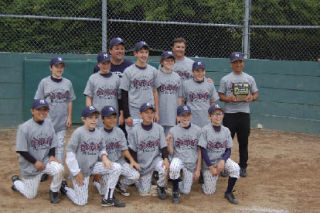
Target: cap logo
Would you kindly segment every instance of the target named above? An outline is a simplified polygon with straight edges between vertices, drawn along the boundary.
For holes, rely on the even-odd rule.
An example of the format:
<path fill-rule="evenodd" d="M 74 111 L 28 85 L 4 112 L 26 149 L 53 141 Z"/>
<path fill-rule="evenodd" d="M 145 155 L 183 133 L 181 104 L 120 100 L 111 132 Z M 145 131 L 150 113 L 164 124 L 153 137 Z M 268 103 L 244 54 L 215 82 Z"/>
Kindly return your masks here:
<path fill-rule="evenodd" d="M 62 61 L 62 58 L 60 57 L 56 58 L 59 60 L 57 61 Z"/>
<path fill-rule="evenodd" d="M 188 107 L 186 106 L 183 107 L 184 110 L 188 110 Z"/>
<path fill-rule="evenodd" d="M 110 112 L 111 111 L 114 111 L 112 107 L 109 107 Z"/>
<path fill-rule="evenodd" d="M 40 101 L 39 99 L 40 104 L 45 104 L 45 101 L 41 99 Z"/>
<path fill-rule="evenodd" d="M 89 110 L 95 110 L 95 107 L 91 106 L 89 106 Z"/>
<path fill-rule="evenodd" d="M 201 62 L 198 62 L 198 65 L 201 65 Z"/>
<path fill-rule="evenodd" d="M 168 51 L 168 54 L 173 54 L 172 51 Z"/>
<path fill-rule="evenodd" d="M 102 55 L 104 56 L 102 57 L 107 58 L 108 56 L 108 54 L 106 53 Z"/>
<path fill-rule="evenodd" d="M 240 57 L 239 53 L 236 53 L 235 55 L 236 57 Z"/>

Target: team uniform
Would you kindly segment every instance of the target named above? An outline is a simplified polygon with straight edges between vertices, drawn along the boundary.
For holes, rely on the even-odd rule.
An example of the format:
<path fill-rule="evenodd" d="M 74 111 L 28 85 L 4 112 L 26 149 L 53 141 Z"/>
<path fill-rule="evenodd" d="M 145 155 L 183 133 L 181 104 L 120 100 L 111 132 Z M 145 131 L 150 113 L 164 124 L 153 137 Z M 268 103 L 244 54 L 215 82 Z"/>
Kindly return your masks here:
<path fill-rule="evenodd" d="M 155 80 L 158 72 L 155 68 L 147 64 L 146 68 L 141 68 L 134 64 L 126 68 L 121 79 L 120 89 L 124 90 L 128 92 L 128 104 L 130 116 L 132 117 L 134 125 L 138 124 L 142 121 L 139 115 L 139 109 L 142 103 L 148 102 L 154 104 L 154 100 L 153 89 L 155 89 Z M 126 126 L 127 131 L 129 136 L 129 131 L 132 130 L 132 127 Z"/>
<path fill-rule="evenodd" d="M 185 56 L 183 60 L 176 60 L 173 69 L 173 71 L 178 74 L 181 78 L 182 81 L 189 80 L 187 79 L 192 79 L 193 77 L 192 71 L 192 67 L 194 62 L 193 60 Z"/>
<path fill-rule="evenodd" d="M 231 149 L 233 142 L 228 128 L 222 125 L 219 129 L 215 129 L 211 123 L 202 128 L 201 138 L 198 145 L 206 150 L 208 156 L 210 161 L 210 165 L 214 165 L 220 161 L 218 160 L 224 159 L 223 156 L 227 149 Z M 216 185 L 219 175 L 213 176 L 208 167 L 208 163 L 203 160 L 202 167 L 202 171 L 204 182 L 202 186 L 203 192 L 206 194 L 214 194 L 216 189 Z M 236 163 L 228 157 L 225 162 L 225 170 L 229 171 L 230 177 L 238 179 L 239 177 L 240 169 L 237 163 Z"/>
<path fill-rule="evenodd" d="M 51 120 L 53 124 L 57 137 L 56 157 L 62 164 L 64 161 L 64 145 L 66 133 L 66 124 L 68 116 L 68 104 L 76 99 L 76 98 L 71 81 L 65 78 L 59 79 L 54 78 L 51 76 L 42 79 L 39 84 L 34 99 L 44 99 L 48 102 L 50 109 L 48 116 Z"/>
<path fill-rule="evenodd" d="M 124 70 L 128 67 L 132 65 L 134 63 L 126 59 L 123 59 L 123 62 L 121 63 L 122 64 L 116 65 L 112 63 L 111 64 L 111 69 L 110 71 L 115 74 L 120 78 L 122 78 Z"/>
<path fill-rule="evenodd" d="M 250 132 L 250 110 L 248 102 L 230 102 L 224 104 L 225 115 L 224 116 L 223 124 L 231 130 L 232 139 L 237 131 L 237 135 L 239 146 L 240 160 L 239 164 L 241 168 L 246 169 L 247 165 L 248 157 L 248 139 Z M 251 94 L 258 91 L 256 83 L 253 77 L 243 72 L 239 75 L 235 74 L 232 72 L 222 78 L 220 82 L 220 86 L 218 92 L 222 93 L 226 96 L 235 95 L 236 90 L 246 91 Z"/>
<path fill-rule="evenodd" d="M 136 182 L 139 178 L 139 172 L 133 168 L 131 168 L 129 164 L 123 159 L 122 160 L 122 155 L 121 151 L 128 150 L 127 141 L 123 132 L 120 128 L 116 127 L 113 127 L 113 129 L 109 131 L 104 128 L 102 128 L 99 130 L 101 133 L 103 140 L 102 142 L 106 145 L 106 150 L 109 160 L 110 160 L 117 163 L 122 166 L 121 167 L 121 171 L 120 175 L 122 175 L 122 178 L 120 179 L 120 183 L 127 186 L 132 184 Z M 100 183 L 96 183 L 96 186 L 100 194 L 104 194 L 106 193 L 101 191 Z"/>
<path fill-rule="evenodd" d="M 96 129 L 89 131 L 85 126 L 81 126 L 75 130 L 72 134 L 67 147 L 67 152 L 66 163 L 69 169 L 71 178 L 73 185 L 73 189 L 69 187 L 65 187 L 66 194 L 70 200 L 71 200 L 77 205 L 86 205 L 88 198 L 88 191 L 89 179 L 91 174 L 97 174 L 102 175 L 102 179 L 101 183 L 102 191 L 105 192 L 104 199 L 108 199 L 108 194 L 110 190 L 113 191 L 118 180 L 119 176 L 121 172 L 121 166 L 117 163 L 112 163 L 112 167 L 108 169 L 104 167 L 103 163 L 98 161 L 99 157 L 106 153 L 106 146 L 103 142 L 102 136 L 100 132 Z M 84 185 L 80 186 L 78 184 L 75 177 L 80 171 L 84 177 Z"/>
<path fill-rule="evenodd" d="M 195 124 L 200 127 L 202 127 L 209 123 L 210 123 L 207 112 L 211 104 L 211 102 L 215 102 L 219 99 L 218 94 L 216 91 L 214 84 L 207 82 L 205 78 L 202 82 L 198 82 L 193 79 L 190 79 L 183 82 L 179 97 L 181 97 L 191 109 L 192 113 L 192 118 L 191 123 Z"/>
<path fill-rule="evenodd" d="M 170 128 L 174 126 L 176 123 L 176 109 L 178 105 L 178 102 L 179 90 L 181 86 L 181 80 L 179 76 L 175 73 L 174 72 L 166 73 L 160 70 L 158 73 L 157 77 L 155 80 L 155 87 L 158 88 L 159 100 L 159 121 L 158 123 L 163 126 L 165 133 L 165 135 L 167 135 Z"/>
<path fill-rule="evenodd" d="M 120 81 L 119 77 L 115 74 L 110 73 L 106 74 L 94 73 L 89 78 L 84 91 L 84 95 L 88 96 L 92 98 L 92 105 L 98 109 L 100 112 L 104 106 L 108 105 L 113 107 L 117 110 L 117 114 L 119 114 L 118 99 L 120 99 L 120 90 L 119 92 Z M 103 125 L 101 118 L 99 116 L 99 121 L 97 127 L 102 127 Z"/>
<path fill-rule="evenodd" d="M 22 180 L 18 179 L 13 182 L 13 186 L 15 190 L 19 191 L 22 195 L 29 199 L 32 199 L 36 197 L 41 177 L 44 173 L 54 177 L 53 178 L 50 187 L 50 192 L 58 193 L 60 188 L 63 177 L 64 171 L 63 165 L 54 161 L 49 162 L 50 150 L 54 150 L 57 145 L 56 137 L 52 122 L 48 118 L 40 123 L 33 120 L 33 118 L 27 121 L 19 126 L 17 133 L 16 144 L 16 152 L 27 152 L 33 157 L 35 161 L 40 161 L 45 165 L 45 169 L 41 171 L 37 170 L 34 164 L 36 162 L 30 162 L 20 154 L 19 159 L 19 165 L 22 177 Z"/>
<path fill-rule="evenodd" d="M 190 193 L 191 188 L 193 181 L 193 174 L 195 170 L 197 165 L 198 155 L 197 149 L 199 140 L 201 135 L 201 128 L 191 123 L 190 126 L 185 128 L 182 127 L 178 124 L 170 129 L 169 133 L 172 137 L 172 144 L 173 152 L 172 159 L 170 165 L 170 170 L 169 174 L 171 179 L 175 180 L 180 178 L 180 171 L 183 170 L 183 178 L 182 182 L 179 182 L 179 189 L 181 193 L 188 194 Z"/>
<path fill-rule="evenodd" d="M 141 168 L 140 173 L 140 178 L 136 185 L 140 194 L 143 195 L 150 193 L 151 185 L 152 175 L 154 171 L 157 171 L 159 175 L 159 179 L 157 183 L 159 187 L 166 187 L 167 182 L 166 179 L 166 171 L 164 167 L 162 167 L 163 161 L 160 154 L 162 149 L 167 147 L 166 143 L 163 129 L 160 125 L 156 123 L 152 123 L 151 127 L 145 127 L 142 123 L 135 126 L 129 136 L 129 148 L 136 153 L 137 159 L 137 163 L 139 163 Z"/>

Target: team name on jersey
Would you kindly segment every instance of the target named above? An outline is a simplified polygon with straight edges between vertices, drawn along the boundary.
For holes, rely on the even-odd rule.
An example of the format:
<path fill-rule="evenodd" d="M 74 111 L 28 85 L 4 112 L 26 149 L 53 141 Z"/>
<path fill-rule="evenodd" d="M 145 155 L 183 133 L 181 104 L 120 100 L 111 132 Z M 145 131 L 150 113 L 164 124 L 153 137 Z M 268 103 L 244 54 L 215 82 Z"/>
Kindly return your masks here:
<path fill-rule="evenodd" d="M 210 151 L 214 151 L 214 149 L 219 149 L 228 147 L 227 146 L 227 141 L 222 142 L 216 141 L 211 141 L 209 140 L 207 144 L 207 149 L 210 153 Z"/>
<path fill-rule="evenodd" d="M 133 87 L 137 89 L 148 89 L 153 86 L 153 79 L 147 80 L 143 79 L 143 80 L 134 79 L 133 82 Z"/>
<path fill-rule="evenodd" d="M 53 91 L 49 93 L 49 96 L 51 100 L 51 103 L 59 103 L 64 102 L 69 99 L 69 95 L 70 95 L 69 91 L 62 92 L 60 91 Z"/>
<path fill-rule="evenodd" d="M 209 100 L 209 96 L 210 96 L 208 92 L 190 92 L 188 96 L 189 96 L 189 99 L 192 103 L 193 101 L 198 102 L 205 102 Z"/>
<path fill-rule="evenodd" d="M 111 99 L 113 95 L 113 97 L 116 96 L 117 96 L 117 89 L 107 89 L 99 88 L 96 93 L 99 98 L 110 97 Z"/>
<path fill-rule="evenodd" d="M 195 145 L 196 147 L 198 143 L 198 139 L 185 139 L 177 138 L 177 140 L 175 142 L 175 147 L 182 149 L 190 149 L 195 147 Z"/>
<path fill-rule="evenodd" d="M 120 141 L 117 141 L 113 142 L 106 144 L 106 150 L 107 152 L 113 150 L 120 150 L 121 148 L 121 146 Z"/>
<path fill-rule="evenodd" d="M 138 150 L 142 151 L 143 152 L 152 152 L 156 150 L 157 149 L 158 149 L 160 143 L 160 139 L 158 139 L 154 141 L 148 140 L 150 141 L 142 141 L 139 143 Z"/>
<path fill-rule="evenodd" d="M 43 149 L 47 149 L 47 147 L 50 147 L 52 143 L 53 139 L 53 137 L 49 136 L 50 137 L 36 138 L 32 138 L 31 141 L 31 147 L 36 150 Z"/>
<path fill-rule="evenodd" d="M 83 154 L 88 155 L 97 155 L 101 149 L 102 145 L 102 142 L 97 143 L 91 142 L 82 142 L 80 146 L 80 150 Z"/>
<path fill-rule="evenodd" d="M 159 88 L 159 90 L 161 93 L 168 94 L 172 94 L 177 93 L 178 89 L 178 85 L 174 84 L 161 84 Z"/>

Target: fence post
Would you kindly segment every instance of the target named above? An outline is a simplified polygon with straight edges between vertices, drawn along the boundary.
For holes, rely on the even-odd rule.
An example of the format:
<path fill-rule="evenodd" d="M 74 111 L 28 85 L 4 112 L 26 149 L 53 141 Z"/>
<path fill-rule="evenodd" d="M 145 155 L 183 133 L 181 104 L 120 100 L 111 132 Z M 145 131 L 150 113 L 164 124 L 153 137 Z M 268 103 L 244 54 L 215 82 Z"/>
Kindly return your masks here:
<path fill-rule="evenodd" d="M 250 58 L 250 31 L 249 26 L 250 14 L 251 0 L 245 0 L 245 15 L 244 20 L 243 37 L 243 46 L 244 58 Z"/>
<path fill-rule="evenodd" d="M 107 50 L 107 0 L 102 0 L 102 51 L 106 52 Z"/>

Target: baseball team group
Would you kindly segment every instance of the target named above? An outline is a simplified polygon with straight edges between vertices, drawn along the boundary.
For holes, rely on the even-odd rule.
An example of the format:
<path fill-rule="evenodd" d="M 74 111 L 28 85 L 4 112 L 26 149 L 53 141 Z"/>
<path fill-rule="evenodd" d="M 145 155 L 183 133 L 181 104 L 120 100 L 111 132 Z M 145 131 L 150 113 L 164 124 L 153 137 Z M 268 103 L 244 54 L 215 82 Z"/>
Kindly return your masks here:
<path fill-rule="evenodd" d="M 242 52 L 232 52 L 230 58 L 230 64 L 232 71 L 221 79 L 218 91 L 216 91 L 213 79 L 206 77 L 206 67 L 204 62 L 193 60 L 185 56 L 186 42 L 185 38 L 177 38 L 173 40 L 171 51 L 165 51 L 161 54 L 159 67 L 155 68 L 147 63 L 149 55 L 149 45 L 143 41 L 139 41 L 134 48 L 135 63 L 125 59 L 125 41 L 117 36 L 110 41 L 108 51 L 97 54 L 97 64 L 94 68 L 94 72 L 88 79 L 84 92 L 86 105 L 81 114 L 83 125 L 74 130 L 65 146 L 66 131 L 72 124 L 72 103 L 76 98 L 71 81 L 62 76 L 66 62 L 60 57 L 53 58 L 50 62 L 49 68 L 51 72 L 49 76 L 42 79 L 38 85 L 31 108 L 32 118 L 19 126 L 16 139 L 16 151 L 19 155 L 20 176 L 12 175 L 12 190 L 19 192 L 29 200 L 36 197 L 40 182 L 52 176 L 49 193 L 50 203 L 58 203 L 63 194 L 75 204 L 81 206 L 86 205 L 88 201 L 88 186 L 91 179 L 98 192 L 102 197 L 101 206 L 126 207 L 125 203 L 115 198 L 115 190 L 123 196 L 130 196 L 128 186 L 134 185 L 141 196 L 149 195 L 152 184 L 156 184 L 158 197 L 161 201 L 167 198 L 167 187 L 169 180 L 172 184 L 172 203 L 181 203 L 181 193 L 186 196 L 190 193 L 193 182 L 200 181 L 204 195 L 211 195 L 215 193 L 218 176 L 229 177 L 225 197 L 232 204 L 239 203 L 232 191 L 238 178 L 247 176 L 248 146 L 248 139 L 250 132 L 250 102 L 258 100 L 258 89 L 254 78 L 243 71 L 244 59 Z M 235 133 L 239 146 L 239 163 L 234 162 L 230 157 Z M 216 103 L 219 99 L 224 104 L 223 108 Z M 66 178 L 64 162 L 69 172 Z"/>

